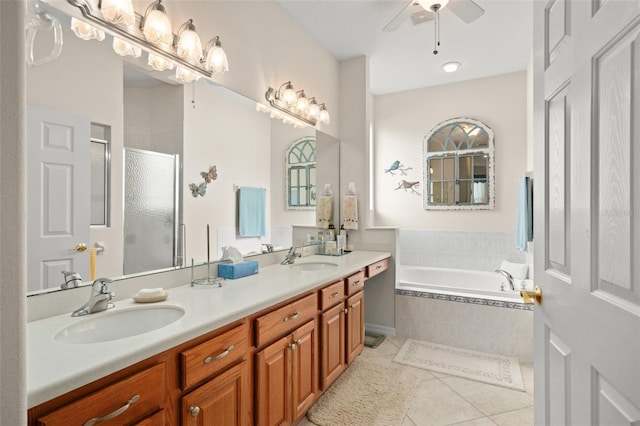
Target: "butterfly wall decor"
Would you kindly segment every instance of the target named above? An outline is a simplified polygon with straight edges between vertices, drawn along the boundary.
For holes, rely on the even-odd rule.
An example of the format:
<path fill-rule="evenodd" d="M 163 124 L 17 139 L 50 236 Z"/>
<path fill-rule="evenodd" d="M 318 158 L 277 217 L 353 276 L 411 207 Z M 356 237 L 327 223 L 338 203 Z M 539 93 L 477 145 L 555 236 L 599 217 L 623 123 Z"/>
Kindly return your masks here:
<path fill-rule="evenodd" d="M 191 191 L 193 197 L 196 198 L 199 196 L 204 196 L 206 193 L 207 183 L 203 181 L 200 185 L 193 183 L 189 184 L 189 187 Z"/>
<path fill-rule="evenodd" d="M 206 194 L 207 184 L 211 183 L 212 181 L 217 179 L 217 166 L 213 165 L 209 167 L 208 173 L 207 171 L 200 172 L 201 177 L 205 180 L 199 184 L 193 183 L 189 184 L 189 188 L 191 191 L 193 197 L 196 198 L 199 196 L 203 196 Z"/>
<path fill-rule="evenodd" d="M 217 168 L 214 164 L 212 167 L 211 165 L 208 172 L 201 172 L 200 175 L 202 176 L 206 183 L 211 183 L 212 180 L 216 180 L 217 178 Z"/>

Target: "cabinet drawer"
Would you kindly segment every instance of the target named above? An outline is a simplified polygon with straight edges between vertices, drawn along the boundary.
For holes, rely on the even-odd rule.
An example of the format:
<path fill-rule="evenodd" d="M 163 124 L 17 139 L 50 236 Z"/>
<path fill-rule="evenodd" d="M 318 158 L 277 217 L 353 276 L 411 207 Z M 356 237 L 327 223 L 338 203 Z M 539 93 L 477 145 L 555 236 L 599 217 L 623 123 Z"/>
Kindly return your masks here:
<path fill-rule="evenodd" d="M 291 303 L 256 319 L 256 346 L 259 347 L 268 342 L 289 332 L 305 322 L 316 314 L 318 305 L 316 292 L 310 295 Z"/>
<path fill-rule="evenodd" d="M 245 323 L 222 334 L 196 346 L 180 353 L 181 367 L 181 380 L 182 388 L 186 389 L 208 377 L 216 373 L 225 367 L 244 357 L 248 350 L 247 327 Z"/>
<path fill-rule="evenodd" d="M 143 418 L 162 409 L 165 401 L 165 364 L 163 363 L 142 371 L 129 377 L 88 395 L 49 414 L 39 417 L 37 421 L 39 425 L 54 426 L 82 425 L 92 419 L 97 419 L 111 415 L 113 419 L 109 424 L 135 424 L 136 421 L 144 423 Z"/>
<path fill-rule="evenodd" d="M 364 288 L 364 270 L 352 275 L 347 278 L 345 283 L 346 287 L 346 294 L 349 296 Z"/>
<path fill-rule="evenodd" d="M 324 288 L 320 291 L 320 296 L 321 310 L 323 311 L 338 303 L 342 301 L 344 297 L 344 285 L 343 281 L 339 281 Z"/>
<path fill-rule="evenodd" d="M 387 258 L 372 264 L 367 267 L 367 278 L 370 278 L 388 269 L 389 265 L 389 258 Z"/>

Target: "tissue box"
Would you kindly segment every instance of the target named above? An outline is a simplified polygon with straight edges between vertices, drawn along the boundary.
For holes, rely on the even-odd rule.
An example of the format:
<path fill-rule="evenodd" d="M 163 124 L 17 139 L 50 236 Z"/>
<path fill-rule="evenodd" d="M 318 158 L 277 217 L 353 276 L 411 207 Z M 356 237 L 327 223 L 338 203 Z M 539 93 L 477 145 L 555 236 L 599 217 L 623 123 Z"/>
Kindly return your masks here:
<path fill-rule="evenodd" d="M 222 263 L 218 264 L 218 277 L 230 279 L 235 279 L 240 278 L 258 273 L 258 261 L 245 261 L 245 262 L 236 264 Z"/>

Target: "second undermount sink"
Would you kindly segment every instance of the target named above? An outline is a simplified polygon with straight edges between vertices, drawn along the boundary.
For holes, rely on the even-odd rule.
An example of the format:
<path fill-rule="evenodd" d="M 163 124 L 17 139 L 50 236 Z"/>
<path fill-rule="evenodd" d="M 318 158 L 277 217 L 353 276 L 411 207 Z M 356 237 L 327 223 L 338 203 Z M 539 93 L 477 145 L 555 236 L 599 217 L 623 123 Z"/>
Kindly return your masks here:
<path fill-rule="evenodd" d="M 54 335 L 54 339 L 60 342 L 72 344 L 81 344 L 105 342 L 138 335 L 162 328 L 180 319 L 186 313 L 181 307 L 168 305 L 161 305 L 150 307 L 138 307 L 92 314 L 65 327 Z"/>
<path fill-rule="evenodd" d="M 329 262 L 315 261 L 306 262 L 296 263 L 288 266 L 290 269 L 302 271 L 316 271 L 320 270 L 331 269 L 337 267 L 337 264 Z"/>

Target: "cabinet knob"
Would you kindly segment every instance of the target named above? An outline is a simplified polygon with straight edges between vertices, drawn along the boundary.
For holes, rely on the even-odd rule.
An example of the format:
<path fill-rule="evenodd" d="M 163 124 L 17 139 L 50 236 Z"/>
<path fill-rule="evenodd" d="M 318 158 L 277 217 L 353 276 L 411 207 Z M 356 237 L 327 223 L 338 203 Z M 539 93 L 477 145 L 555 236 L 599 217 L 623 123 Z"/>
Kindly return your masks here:
<path fill-rule="evenodd" d="M 189 408 L 189 412 L 192 417 L 196 417 L 199 415 L 200 411 L 200 407 L 196 406 L 193 406 Z"/>
<path fill-rule="evenodd" d="M 348 310 L 346 307 L 344 310 L 344 314 L 348 314 Z"/>

